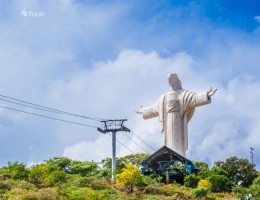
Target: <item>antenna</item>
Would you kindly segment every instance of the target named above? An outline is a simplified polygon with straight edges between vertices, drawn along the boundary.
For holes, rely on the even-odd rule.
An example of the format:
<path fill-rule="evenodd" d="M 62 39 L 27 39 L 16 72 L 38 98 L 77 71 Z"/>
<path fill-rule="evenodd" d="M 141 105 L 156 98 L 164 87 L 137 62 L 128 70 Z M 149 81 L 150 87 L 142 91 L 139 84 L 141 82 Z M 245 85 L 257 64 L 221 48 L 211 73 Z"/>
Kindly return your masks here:
<path fill-rule="evenodd" d="M 253 158 L 253 153 L 254 149 L 255 148 L 251 147 L 250 148 L 251 159 L 252 165 L 254 165 Z"/>

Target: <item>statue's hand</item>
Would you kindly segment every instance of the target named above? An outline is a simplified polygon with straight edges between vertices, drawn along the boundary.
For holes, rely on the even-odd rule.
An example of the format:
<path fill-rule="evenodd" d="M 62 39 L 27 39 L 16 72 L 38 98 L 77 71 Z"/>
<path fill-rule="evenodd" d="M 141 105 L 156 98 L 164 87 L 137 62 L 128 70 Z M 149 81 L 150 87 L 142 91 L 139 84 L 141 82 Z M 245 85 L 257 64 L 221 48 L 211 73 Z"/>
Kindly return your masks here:
<path fill-rule="evenodd" d="M 139 114 L 142 114 L 143 113 L 143 109 L 141 105 L 141 108 L 136 109 L 135 112 Z"/>
<path fill-rule="evenodd" d="M 207 91 L 208 98 L 209 97 L 210 97 L 214 95 L 217 90 L 218 89 L 213 89 L 211 86 L 210 90 Z"/>

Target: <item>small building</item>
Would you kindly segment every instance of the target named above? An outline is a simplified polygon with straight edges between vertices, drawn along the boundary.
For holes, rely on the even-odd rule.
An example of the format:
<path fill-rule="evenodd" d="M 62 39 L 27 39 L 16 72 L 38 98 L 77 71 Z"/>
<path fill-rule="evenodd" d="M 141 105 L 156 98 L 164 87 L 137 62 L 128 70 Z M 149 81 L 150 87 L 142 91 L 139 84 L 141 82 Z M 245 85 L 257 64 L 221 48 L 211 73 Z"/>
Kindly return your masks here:
<path fill-rule="evenodd" d="M 194 168 L 193 165 L 192 161 L 179 154 L 166 146 L 164 146 L 151 155 L 141 163 L 142 167 L 142 172 L 145 174 L 150 174 L 152 173 L 163 177 L 163 181 L 166 183 L 175 182 L 175 181 L 181 184 L 183 184 L 183 180 L 185 176 L 185 175 L 193 173 Z"/>

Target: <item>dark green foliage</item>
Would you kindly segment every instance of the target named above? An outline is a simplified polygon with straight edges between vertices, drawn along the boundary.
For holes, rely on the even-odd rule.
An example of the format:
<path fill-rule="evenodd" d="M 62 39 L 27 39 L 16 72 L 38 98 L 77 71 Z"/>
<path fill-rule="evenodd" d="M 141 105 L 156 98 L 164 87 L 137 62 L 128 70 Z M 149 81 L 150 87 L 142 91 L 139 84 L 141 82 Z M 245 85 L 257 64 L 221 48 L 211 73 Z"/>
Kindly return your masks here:
<path fill-rule="evenodd" d="M 255 166 L 246 159 L 240 159 L 236 157 L 233 157 L 229 158 L 224 161 L 218 161 L 214 164 L 218 167 L 223 169 L 228 172 L 229 177 L 236 185 L 240 185 L 246 187 L 250 186 L 258 175 L 257 170 L 256 172 Z"/>
<path fill-rule="evenodd" d="M 118 158 L 117 160 L 119 168 L 123 167 L 125 166 L 120 166 L 125 164 L 127 163 L 130 164 L 137 166 L 139 166 L 143 160 L 147 158 L 149 155 L 150 154 L 140 153 L 136 153 L 138 154 L 133 154 L 127 155 L 123 157 Z"/>
<path fill-rule="evenodd" d="M 229 176 L 228 172 L 221 168 L 217 167 L 212 167 L 210 171 L 209 169 L 208 176 L 206 178 L 212 185 L 212 191 L 214 192 L 218 192 L 231 191 L 234 184 L 229 178 Z"/>
<path fill-rule="evenodd" d="M 0 174 L 5 177 L 10 177 L 8 178 L 16 179 L 27 180 L 28 178 L 28 170 L 26 168 L 25 164 L 16 162 L 12 163 L 13 162 L 8 162 L 8 166 L 5 166 L 0 169 Z"/>
<path fill-rule="evenodd" d="M 99 169 L 96 175 L 96 177 L 102 178 L 101 177 L 105 178 L 110 179 L 112 175 L 112 169 L 110 168 L 102 168 L 104 169 Z"/>
<path fill-rule="evenodd" d="M 243 195 L 244 196 L 249 193 L 249 189 L 244 187 L 238 186 L 236 186 L 232 188 L 232 192 L 235 193 L 240 199 Z"/>
<path fill-rule="evenodd" d="M 152 184 L 160 183 L 162 179 L 162 177 L 160 176 L 156 176 L 153 174 L 149 175 L 150 176 L 146 175 L 148 176 L 143 176 L 143 185 L 146 186 Z"/>
<path fill-rule="evenodd" d="M 106 158 L 102 160 L 101 159 L 102 168 L 111 169 L 112 167 L 112 159 L 110 158 Z"/>
<path fill-rule="evenodd" d="M 174 184 L 170 185 L 159 184 L 161 177 L 149 176 L 141 176 L 140 184 L 136 185 L 136 189 L 130 196 L 123 187 L 119 187 L 111 184 L 111 159 L 107 159 L 103 160 L 103 168 L 100 168 L 96 162 L 90 162 L 74 161 L 65 157 L 60 158 L 53 158 L 48 160 L 43 163 L 27 168 L 24 164 L 16 162 L 13 163 L 9 162 L 8 165 L 0 168 L 0 199 L 43 200 L 56 200 L 60 199 L 65 200 L 95 199 L 106 200 L 125 199 L 123 200 L 145 199 L 149 200 L 170 199 L 225 199 L 227 193 L 209 193 L 210 191 L 205 188 L 201 188 L 193 190 L 187 187 L 195 187 L 200 179 L 207 179 L 212 185 L 212 190 L 216 192 L 231 191 L 231 187 L 235 185 L 229 178 L 234 176 L 236 181 L 241 176 L 245 177 L 249 174 L 247 170 L 253 168 L 246 168 L 247 164 L 244 162 L 237 162 L 241 159 L 231 159 L 233 162 L 217 162 L 215 167 L 209 168 L 206 162 L 195 162 L 194 165 L 200 168 L 199 177 L 194 174 L 186 176 L 184 183 L 185 187 L 181 185 Z M 254 180 L 252 185 L 247 188 L 241 187 L 233 187 L 232 194 L 236 194 L 238 198 L 242 198 L 246 199 L 251 198 L 260 199 L 260 176 Z M 122 173 L 122 169 L 128 163 L 139 164 L 148 154 L 134 154 L 117 159 L 119 169 Z M 230 176 L 230 172 L 226 171 L 227 163 L 231 165 L 235 163 L 235 169 L 240 170 L 236 175 Z M 227 199 L 237 199 L 229 194 Z M 181 171 L 183 166 L 181 164 L 176 170 Z"/>
<path fill-rule="evenodd" d="M 117 158 L 116 161 L 116 173 L 121 173 L 123 168 L 124 168 L 126 163 L 131 164 L 137 166 L 139 166 L 143 160 L 147 158 L 149 155 L 150 154 L 140 153 L 136 153 L 138 154 L 133 154 L 127 155 L 123 157 Z M 106 158 L 101 161 L 102 167 L 105 169 L 111 169 L 112 167 L 112 159 L 110 158 Z"/>
<path fill-rule="evenodd" d="M 86 177 L 81 177 L 77 180 L 78 182 L 78 186 L 80 187 L 84 187 L 90 184 L 93 179 L 94 178 Z"/>
<path fill-rule="evenodd" d="M 46 182 L 48 186 L 54 186 L 55 184 L 65 182 L 66 178 L 66 173 L 64 171 L 56 170 L 57 171 L 52 171 L 46 178 Z"/>
<path fill-rule="evenodd" d="M 199 177 L 194 174 L 189 174 L 191 175 L 187 175 L 184 179 L 184 185 L 187 186 L 185 187 L 196 188 L 198 183 L 200 179 L 200 177 Z"/>
<path fill-rule="evenodd" d="M 78 161 L 74 161 L 66 157 L 63 157 L 59 158 L 55 157 L 46 161 L 46 166 L 51 172 L 54 171 L 63 171 L 70 174 L 79 174 L 83 176 L 89 176 L 96 175 L 98 170 L 98 166 L 97 163 L 93 162 L 86 162 Z"/>
<path fill-rule="evenodd" d="M 11 190 L 12 188 L 12 186 L 10 184 L 3 182 L 0 181 L 0 193 L 2 193 L 8 190 Z"/>
<path fill-rule="evenodd" d="M 211 168 L 210 173 L 211 174 L 219 175 L 223 175 L 227 177 L 228 179 L 229 177 L 229 176 L 228 172 L 221 168 L 215 167 L 215 166 Z"/>
<path fill-rule="evenodd" d="M 208 164 L 205 162 L 193 162 L 195 168 L 199 169 L 199 173 L 198 174 L 202 179 L 206 179 L 206 176 L 207 178 L 210 174 L 210 170 Z"/>
<path fill-rule="evenodd" d="M 212 191 L 214 192 L 218 192 L 231 191 L 232 187 L 233 185 L 234 187 L 234 183 L 229 180 L 230 179 L 225 176 L 226 175 L 221 175 L 213 174 L 211 175 L 207 178 L 212 185 Z"/>
<path fill-rule="evenodd" d="M 192 193 L 193 196 L 197 198 L 202 198 L 207 196 L 208 192 L 209 192 L 207 188 L 202 187 L 200 188 L 194 189 Z"/>
<path fill-rule="evenodd" d="M 253 183 L 249 188 L 249 194 L 250 192 L 253 196 L 254 197 L 257 199 L 260 199 L 260 172 L 258 176 L 254 181 Z"/>
<path fill-rule="evenodd" d="M 70 169 L 72 160 L 66 157 L 55 157 L 46 161 L 46 165 L 49 169 L 50 171 L 61 170 L 66 172 L 66 171 Z"/>
<path fill-rule="evenodd" d="M 73 174 L 80 174 L 82 176 L 92 176 L 96 175 L 98 170 L 98 166 L 97 163 L 93 162 L 86 162 L 76 161 L 72 161 L 70 169 L 69 168 L 68 173 Z"/>

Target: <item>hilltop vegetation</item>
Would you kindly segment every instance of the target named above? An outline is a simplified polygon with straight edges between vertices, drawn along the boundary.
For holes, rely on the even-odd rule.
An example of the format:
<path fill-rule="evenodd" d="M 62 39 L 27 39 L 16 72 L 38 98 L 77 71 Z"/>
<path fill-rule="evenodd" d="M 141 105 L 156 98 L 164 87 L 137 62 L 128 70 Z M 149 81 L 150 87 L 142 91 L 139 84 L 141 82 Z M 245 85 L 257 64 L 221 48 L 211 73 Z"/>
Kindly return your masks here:
<path fill-rule="evenodd" d="M 147 154 L 132 154 L 117 159 L 117 185 L 112 184 L 110 179 L 111 175 L 111 159 L 105 159 L 99 164 L 95 162 L 85 162 L 72 160 L 66 157 L 52 158 L 39 164 L 29 167 L 22 163 L 14 162 L 0 168 L 0 199 L 25 200 L 89 200 L 94 199 L 99 200 L 122 199 L 127 200 L 142 199 L 151 200 L 194 199 L 260 199 L 260 175 L 254 168 L 254 166 L 245 159 L 240 159 L 232 157 L 224 161 L 220 161 L 216 162 L 214 167 L 209 168 L 207 164 L 203 162 L 194 162 L 195 165 L 201 169 L 198 175 L 192 174 L 185 177 L 183 186 L 176 183 L 167 185 L 163 184 L 160 177 L 152 176 L 144 176 L 137 167 L 143 159 L 147 157 Z"/>

